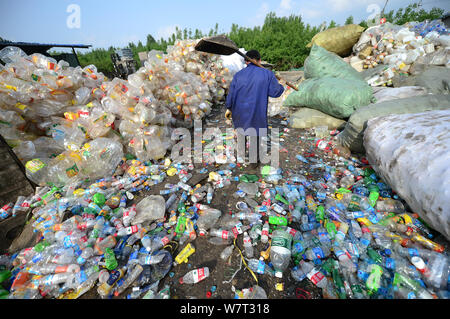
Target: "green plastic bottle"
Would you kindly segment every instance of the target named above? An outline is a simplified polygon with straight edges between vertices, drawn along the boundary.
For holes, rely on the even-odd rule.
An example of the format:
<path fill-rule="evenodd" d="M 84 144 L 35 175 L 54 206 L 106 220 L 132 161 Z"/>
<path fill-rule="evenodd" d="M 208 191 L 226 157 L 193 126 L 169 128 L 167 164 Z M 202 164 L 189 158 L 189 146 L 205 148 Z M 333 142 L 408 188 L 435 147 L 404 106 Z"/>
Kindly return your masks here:
<path fill-rule="evenodd" d="M 271 224 L 285 226 L 289 223 L 288 222 L 286 218 L 281 216 L 269 216 L 269 224 Z"/>
<path fill-rule="evenodd" d="M 105 252 L 104 255 L 106 267 L 109 271 L 116 269 L 118 265 L 114 252 L 111 248 L 105 248 Z"/>
<path fill-rule="evenodd" d="M 379 193 L 379 188 L 377 185 L 373 184 L 371 185 L 369 185 L 368 189 L 370 193 L 369 194 L 368 200 L 370 205 L 373 207 L 375 207 L 375 206 L 380 194 Z"/>
<path fill-rule="evenodd" d="M 1 283 L 10 278 L 12 274 L 11 271 L 7 270 L 2 270 L 4 271 L 0 271 L 0 283 Z"/>
<path fill-rule="evenodd" d="M 288 201 L 279 194 L 276 194 L 275 199 L 281 202 L 282 202 L 287 205 L 290 205 L 289 201 Z"/>
<path fill-rule="evenodd" d="M 371 259 L 378 264 L 381 264 L 383 260 L 381 255 L 376 251 L 373 248 L 369 247 L 368 246 L 367 253 L 367 254 L 370 258 Z"/>
<path fill-rule="evenodd" d="M 98 205 L 99 207 L 103 207 L 106 201 L 105 195 L 101 193 L 97 193 L 93 195 L 93 199 L 94 203 Z"/>
<path fill-rule="evenodd" d="M 369 295 L 371 295 L 377 292 L 380 287 L 381 275 L 382 277 L 383 269 L 379 265 L 373 264 L 370 267 L 370 273 L 366 281 L 366 286 L 368 290 Z"/>
<path fill-rule="evenodd" d="M 331 274 L 332 272 L 332 278 L 336 288 L 336 291 L 340 299 L 347 299 L 347 298 L 343 281 L 339 274 L 338 270 L 335 268 L 333 268 Z"/>
<path fill-rule="evenodd" d="M 331 240 L 334 240 L 335 236 L 337 232 L 337 229 L 335 224 L 327 219 L 326 218 L 325 227 Z"/>
<path fill-rule="evenodd" d="M 318 221 L 323 221 L 325 217 L 325 211 L 324 207 L 320 205 L 319 207 L 318 205 L 315 216 Z"/>

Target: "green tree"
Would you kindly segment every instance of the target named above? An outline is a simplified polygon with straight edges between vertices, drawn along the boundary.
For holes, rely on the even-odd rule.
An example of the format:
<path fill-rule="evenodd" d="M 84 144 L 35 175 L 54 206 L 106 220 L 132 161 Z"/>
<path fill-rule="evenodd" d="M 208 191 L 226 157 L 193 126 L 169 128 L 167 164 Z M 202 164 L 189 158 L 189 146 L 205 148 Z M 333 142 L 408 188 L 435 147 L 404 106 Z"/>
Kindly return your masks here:
<path fill-rule="evenodd" d="M 353 16 L 349 16 L 345 21 L 345 23 L 343 24 L 347 25 L 354 24 L 354 20 Z"/>

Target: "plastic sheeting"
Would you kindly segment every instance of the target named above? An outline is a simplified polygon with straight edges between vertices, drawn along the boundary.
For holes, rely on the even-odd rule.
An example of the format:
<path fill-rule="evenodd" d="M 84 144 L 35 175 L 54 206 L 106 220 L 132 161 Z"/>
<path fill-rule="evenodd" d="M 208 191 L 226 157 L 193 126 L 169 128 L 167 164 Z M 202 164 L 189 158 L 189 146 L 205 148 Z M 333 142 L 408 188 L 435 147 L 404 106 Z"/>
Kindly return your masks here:
<path fill-rule="evenodd" d="M 415 212 L 427 223 L 450 240 L 450 131 L 449 127 L 450 119 L 450 109 L 411 114 L 393 115 L 376 118 L 369 120 L 364 136 L 364 143 L 367 153 L 367 158 L 374 169 L 411 208 Z"/>

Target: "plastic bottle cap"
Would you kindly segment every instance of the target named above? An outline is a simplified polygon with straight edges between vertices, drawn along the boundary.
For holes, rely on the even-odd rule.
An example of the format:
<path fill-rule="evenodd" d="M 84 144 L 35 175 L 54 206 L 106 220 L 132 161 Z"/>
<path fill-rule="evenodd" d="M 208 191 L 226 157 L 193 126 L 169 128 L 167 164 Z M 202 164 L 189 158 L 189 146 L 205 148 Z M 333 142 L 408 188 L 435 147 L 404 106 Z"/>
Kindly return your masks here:
<path fill-rule="evenodd" d="M 282 278 L 283 274 L 282 272 L 278 271 L 277 272 L 276 270 L 275 275 L 277 278 Z"/>
<path fill-rule="evenodd" d="M 182 276 L 179 280 L 179 283 L 182 284 L 183 284 L 184 280 L 183 282 L 183 278 Z"/>
<path fill-rule="evenodd" d="M 426 268 L 424 267 L 426 267 L 424 262 L 423 259 L 417 256 L 413 256 L 411 259 L 412 264 L 418 269 L 421 270 Z"/>

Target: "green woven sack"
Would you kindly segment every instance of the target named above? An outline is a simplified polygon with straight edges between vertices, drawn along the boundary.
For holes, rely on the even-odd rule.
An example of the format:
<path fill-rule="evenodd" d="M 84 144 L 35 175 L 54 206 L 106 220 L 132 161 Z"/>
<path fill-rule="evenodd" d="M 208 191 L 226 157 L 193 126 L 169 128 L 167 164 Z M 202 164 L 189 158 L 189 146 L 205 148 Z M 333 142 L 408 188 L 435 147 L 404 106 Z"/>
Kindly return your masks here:
<path fill-rule="evenodd" d="M 337 118 L 343 119 L 349 117 L 357 109 L 362 106 L 370 104 L 374 100 L 372 87 L 362 81 L 358 80 L 347 79 L 328 77 L 318 79 L 316 78 L 303 81 L 299 86 L 297 91 L 295 91 L 288 96 L 283 104 L 284 106 L 297 107 L 302 106 L 312 108 Z"/>
<path fill-rule="evenodd" d="M 304 65 L 304 75 L 306 79 L 312 78 L 333 77 L 339 78 L 360 80 L 363 81 L 363 76 L 356 70 L 337 55 L 317 45 L 313 45 L 309 55 L 306 59 Z"/>
<path fill-rule="evenodd" d="M 308 48 L 315 44 L 320 46 L 331 52 L 333 52 L 343 57 L 348 56 L 352 51 L 353 46 L 358 42 L 361 35 L 364 30 L 364 28 L 358 25 L 353 24 L 343 26 L 331 28 L 321 32 L 315 35 L 307 46 Z"/>

